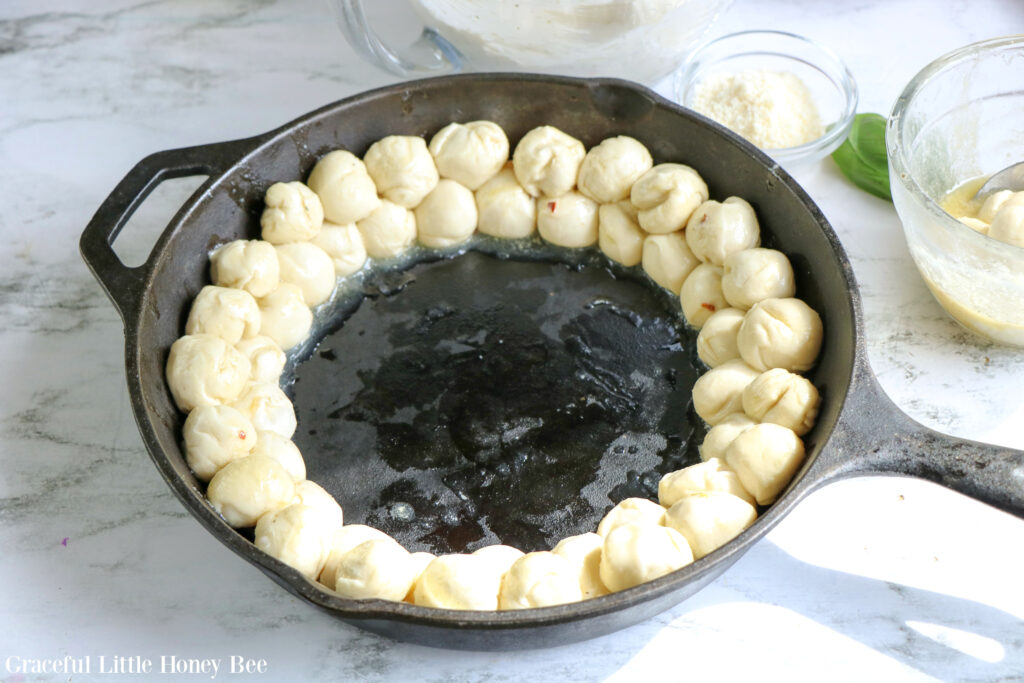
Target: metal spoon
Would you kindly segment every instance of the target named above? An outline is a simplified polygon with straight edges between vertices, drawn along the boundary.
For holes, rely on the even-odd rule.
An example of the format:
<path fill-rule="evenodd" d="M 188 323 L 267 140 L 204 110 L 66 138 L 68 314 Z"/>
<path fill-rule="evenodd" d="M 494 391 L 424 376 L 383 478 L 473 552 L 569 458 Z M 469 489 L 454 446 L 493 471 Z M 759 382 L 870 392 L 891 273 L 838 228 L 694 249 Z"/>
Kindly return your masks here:
<path fill-rule="evenodd" d="M 979 189 L 974 196 L 977 198 L 983 198 L 995 192 L 1004 190 L 1019 191 L 1024 190 L 1024 161 L 1013 164 L 991 176 Z"/>

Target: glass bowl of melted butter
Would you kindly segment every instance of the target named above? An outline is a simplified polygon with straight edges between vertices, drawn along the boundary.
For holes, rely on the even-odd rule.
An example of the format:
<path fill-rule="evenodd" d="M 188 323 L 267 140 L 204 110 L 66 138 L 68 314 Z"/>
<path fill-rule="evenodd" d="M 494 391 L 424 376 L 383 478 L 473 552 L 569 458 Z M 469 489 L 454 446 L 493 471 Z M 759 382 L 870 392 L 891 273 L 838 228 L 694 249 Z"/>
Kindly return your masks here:
<path fill-rule="evenodd" d="M 893 202 L 902 223 L 910 253 L 927 286 L 946 311 L 965 328 L 998 343 L 1024 348 L 1024 246 L 988 234 L 997 210 L 1013 196 L 1001 195 L 1001 200 L 973 196 L 989 176 L 1024 159 L 1024 36 L 1018 35 L 970 44 L 935 60 L 913 78 L 898 99 L 889 118 L 886 137 Z"/>

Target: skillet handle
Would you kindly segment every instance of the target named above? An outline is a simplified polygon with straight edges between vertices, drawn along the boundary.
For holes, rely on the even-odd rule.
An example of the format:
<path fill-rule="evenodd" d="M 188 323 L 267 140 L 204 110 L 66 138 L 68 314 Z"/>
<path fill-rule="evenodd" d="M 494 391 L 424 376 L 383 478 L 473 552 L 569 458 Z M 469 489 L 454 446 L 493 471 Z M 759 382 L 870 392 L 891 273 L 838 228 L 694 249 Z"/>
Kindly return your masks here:
<path fill-rule="evenodd" d="M 903 413 L 884 392 L 865 362 L 859 362 L 855 371 L 855 389 L 850 392 L 841 420 L 829 442 L 827 459 L 831 465 L 828 479 L 865 474 L 901 474 L 929 480 L 1024 519 L 1024 451 L 964 439 L 940 433 L 922 425 Z"/>
<path fill-rule="evenodd" d="M 100 206 L 83 232 L 79 245 L 82 257 L 117 309 L 125 322 L 136 312 L 153 255 L 152 250 L 144 264 L 136 267 L 126 266 L 113 251 L 112 246 L 118 235 L 138 208 L 152 191 L 165 180 L 196 175 L 218 176 L 240 158 L 252 145 L 251 140 L 238 140 L 162 151 L 150 155 L 138 162 L 118 184 Z M 205 190 L 205 184 L 196 193 Z"/>

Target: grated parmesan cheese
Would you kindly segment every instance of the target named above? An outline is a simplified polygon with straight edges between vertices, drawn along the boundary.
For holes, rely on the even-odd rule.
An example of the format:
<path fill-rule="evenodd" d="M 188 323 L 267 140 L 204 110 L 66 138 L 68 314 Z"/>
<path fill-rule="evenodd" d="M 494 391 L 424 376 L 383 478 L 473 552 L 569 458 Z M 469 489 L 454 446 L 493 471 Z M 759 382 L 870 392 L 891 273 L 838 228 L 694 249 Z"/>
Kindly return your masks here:
<path fill-rule="evenodd" d="M 797 146 L 811 141 L 823 135 L 823 128 L 818 110 L 806 85 L 793 73 L 762 70 L 749 70 L 735 73 L 721 73 L 712 75 L 697 86 L 693 103 L 694 109 L 734 131 L 762 149 L 781 149 Z"/>

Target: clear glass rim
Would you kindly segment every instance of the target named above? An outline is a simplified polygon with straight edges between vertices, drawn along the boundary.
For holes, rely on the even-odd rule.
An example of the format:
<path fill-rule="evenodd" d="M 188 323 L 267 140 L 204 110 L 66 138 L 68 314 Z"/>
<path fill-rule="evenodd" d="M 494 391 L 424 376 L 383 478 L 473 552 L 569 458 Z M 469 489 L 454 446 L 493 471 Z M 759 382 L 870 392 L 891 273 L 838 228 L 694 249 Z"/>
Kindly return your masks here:
<path fill-rule="evenodd" d="M 976 231 L 955 218 L 942 209 L 937 200 L 927 194 L 910 171 L 909 160 L 906 155 L 908 147 L 904 142 L 906 116 L 907 110 L 920 90 L 935 78 L 952 68 L 983 53 L 995 52 L 1008 47 L 1024 47 L 1024 34 L 1015 34 L 975 42 L 947 53 L 931 61 L 911 79 L 896 100 L 887 122 L 886 133 L 886 145 L 890 168 L 890 185 L 899 182 L 911 197 L 931 215 L 949 230 L 957 231 L 968 240 L 978 240 L 977 244 L 988 248 L 1005 249 L 1024 255 L 1024 247 L 1019 246 L 993 239 Z"/>
<path fill-rule="evenodd" d="M 840 57 L 830 48 L 809 38 L 791 32 L 772 30 L 746 30 L 727 34 L 702 42 L 690 52 L 677 72 L 674 81 L 674 97 L 680 105 L 685 106 L 685 96 L 694 83 L 701 56 L 715 46 L 734 41 L 762 37 L 798 42 L 811 48 L 823 59 L 818 63 L 780 50 L 775 53 L 805 64 L 819 71 L 836 85 L 844 99 L 844 107 L 834 126 L 821 136 L 801 145 L 785 148 L 763 150 L 779 162 L 797 160 L 842 142 L 848 134 L 855 116 L 859 97 L 856 81 L 852 73 Z"/>

